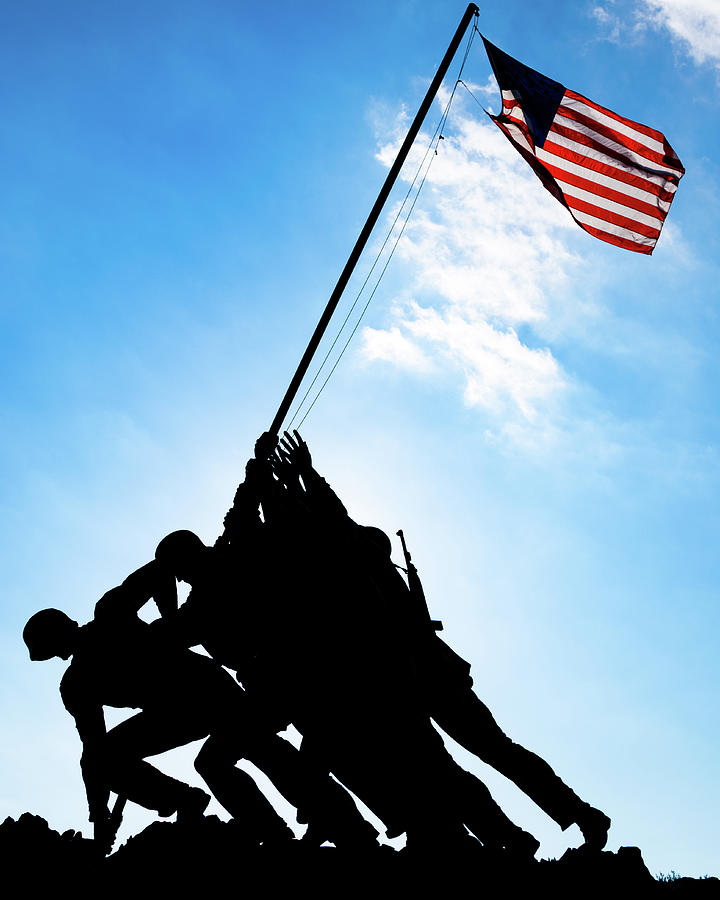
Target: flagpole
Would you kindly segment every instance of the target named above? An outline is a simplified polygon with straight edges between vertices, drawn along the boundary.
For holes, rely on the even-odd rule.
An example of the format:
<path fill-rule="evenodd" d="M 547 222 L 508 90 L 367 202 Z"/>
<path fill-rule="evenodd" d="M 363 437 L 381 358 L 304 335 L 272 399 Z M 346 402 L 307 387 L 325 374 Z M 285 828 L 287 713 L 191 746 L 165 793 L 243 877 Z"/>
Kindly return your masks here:
<path fill-rule="evenodd" d="M 378 219 L 386 201 L 457 50 L 473 17 L 480 12 L 476 3 L 470 3 L 466 10 L 402 145 L 341 274 L 312 336 L 269 429 L 271 434 L 278 434 L 281 425 L 295 397 L 312 359 L 362 252 Z"/>

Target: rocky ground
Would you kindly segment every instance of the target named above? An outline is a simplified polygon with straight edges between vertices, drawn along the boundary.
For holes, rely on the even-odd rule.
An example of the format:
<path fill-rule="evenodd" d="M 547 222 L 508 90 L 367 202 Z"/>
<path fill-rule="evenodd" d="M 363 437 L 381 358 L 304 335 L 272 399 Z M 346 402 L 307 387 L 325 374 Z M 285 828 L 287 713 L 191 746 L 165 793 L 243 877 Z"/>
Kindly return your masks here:
<path fill-rule="evenodd" d="M 561 859 L 521 864 L 487 854 L 475 840 L 452 852 L 414 854 L 385 847 L 358 853 L 290 841 L 282 846 L 266 847 L 248 843 L 233 825 L 210 815 L 192 826 L 165 822 L 154 823 L 106 858 L 99 856 L 93 843 L 72 830 L 59 835 L 43 818 L 26 813 L 17 820 L 8 817 L 0 826 L 0 854 L 5 884 L 19 884 L 12 896 L 28 893 L 33 896 L 49 891 L 78 896 L 102 895 L 143 897 L 158 894 L 185 896 L 196 892 L 271 897 L 311 892 L 313 898 L 440 896 L 444 898 L 467 897 L 618 898 L 720 898 L 719 878 L 656 880 L 645 866 L 639 848 L 625 847 L 616 853 L 569 850 Z"/>

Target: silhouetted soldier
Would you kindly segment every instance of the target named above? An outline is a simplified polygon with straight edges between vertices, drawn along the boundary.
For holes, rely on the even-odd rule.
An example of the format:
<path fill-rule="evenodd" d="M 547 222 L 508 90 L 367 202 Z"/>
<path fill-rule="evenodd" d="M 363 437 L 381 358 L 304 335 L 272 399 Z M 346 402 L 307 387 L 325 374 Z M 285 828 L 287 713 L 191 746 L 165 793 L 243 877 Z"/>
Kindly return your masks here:
<path fill-rule="evenodd" d="M 412 668 L 400 645 L 406 637 L 396 624 L 392 609 L 387 611 L 362 559 L 358 566 L 357 540 L 366 541 L 365 533 L 348 517 L 343 505 L 311 466 L 306 446 L 300 442 L 291 447 L 286 443 L 284 454 L 274 456 L 274 467 L 285 492 L 272 485 L 271 503 L 266 519 L 277 543 L 277 554 L 293 574 L 293 589 L 288 591 L 292 605 L 280 619 L 279 631 L 289 618 L 294 627 L 284 629 L 290 640 L 282 655 L 289 664 L 287 680 L 295 692 L 295 721 L 317 757 L 325 759 L 325 765 L 384 820 L 390 834 L 408 831 L 409 845 L 428 846 L 457 842 L 465 832 L 459 823 L 465 821 L 484 843 L 495 846 L 512 844 L 515 851 L 531 855 L 539 844 L 507 819 L 481 782 L 457 767 L 415 697 Z M 290 457 L 304 452 L 309 465 L 296 467 Z"/>
<path fill-rule="evenodd" d="M 242 690 L 221 667 L 207 657 L 176 647 L 159 628 L 140 620 L 135 613 L 147 598 L 144 586 L 161 591 L 155 582 L 159 566 L 151 563 L 121 586 L 105 594 L 97 604 L 94 620 L 82 627 L 60 610 L 47 609 L 33 615 L 22 633 L 33 661 L 58 657 L 73 660 L 62 678 L 60 690 L 64 704 L 73 717 L 83 744 L 81 765 L 95 837 L 108 853 L 112 842 L 108 801 L 110 790 L 166 817 L 176 813 L 180 822 L 201 816 L 210 799 L 208 794 L 161 773 L 144 759 L 207 736 L 194 765 L 219 801 L 241 825 L 250 825 L 258 841 L 291 839 L 292 834 L 249 776 L 234 765 L 243 754 L 240 748 L 263 728 L 251 718 Z M 103 706 L 141 708 L 140 712 L 106 732 Z"/>
<path fill-rule="evenodd" d="M 427 708 L 434 721 L 459 744 L 512 781 L 564 830 L 577 823 L 589 848 L 602 849 L 606 843 L 610 820 L 605 814 L 579 798 L 577 794 L 563 782 L 545 760 L 510 739 L 499 726 L 488 708 L 474 693 L 469 664 L 460 658 L 431 628 L 425 600 L 416 570 L 405 547 L 410 589 L 397 573 L 387 553 L 385 572 L 395 571 L 397 577 L 394 590 L 388 590 L 386 597 L 393 598 L 404 610 L 413 605 L 416 624 L 418 669 L 427 700 Z"/>
<path fill-rule="evenodd" d="M 188 531 L 173 532 L 161 541 L 156 552 L 157 559 L 180 580 L 192 585 L 190 595 L 178 611 L 173 632 L 184 646 L 201 645 L 220 664 L 235 671 L 246 692 L 246 702 L 260 714 L 270 735 L 283 730 L 291 723 L 299 725 L 293 704 L 294 692 L 284 657 L 285 631 L 278 619 L 288 619 L 285 605 L 277 606 L 282 592 L 276 583 L 272 590 L 266 585 L 271 562 L 261 529 L 256 530 L 256 511 L 250 503 L 245 513 L 250 521 L 244 534 L 236 496 L 232 544 L 221 541 L 214 547 L 205 546 L 198 536 Z M 331 840 L 339 846 L 376 846 L 378 832 L 363 819 L 350 795 L 333 780 L 306 747 L 301 754 L 286 741 L 278 738 L 276 743 L 263 743 L 251 759 L 270 779 L 283 796 L 297 808 L 300 821 L 309 822 L 310 840 Z"/>
<path fill-rule="evenodd" d="M 408 718 L 408 728 L 399 726 L 407 713 L 378 700 L 378 691 L 385 695 L 396 687 L 396 677 L 389 682 L 373 645 L 361 641 L 358 635 L 381 634 L 374 625 L 350 628 L 343 620 L 344 602 L 338 602 L 337 587 L 330 603 L 327 579 L 318 572 L 316 555 L 308 552 L 304 519 L 274 479 L 264 460 L 253 460 L 226 522 L 226 535 L 211 549 L 190 532 L 175 532 L 160 542 L 155 556 L 181 579 L 193 585 L 189 599 L 179 610 L 178 623 L 188 645 L 199 641 L 214 658 L 237 671 L 250 696 L 278 714 L 277 727 L 283 729 L 290 720 L 304 734 L 301 755 L 316 774 L 316 784 L 331 771 L 386 821 L 391 797 L 403 794 L 396 806 L 414 809 L 415 820 L 422 817 L 425 828 L 437 830 L 436 820 L 448 818 L 443 790 L 435 790 L 435 806 L 428 800 L 434 791 L 407 776 L 415 764 L 402 750 L 417 756 L 420 746 L 428 742 L 445 753 L 434 730 Z M 264 523 L 260 526 L 255 502 L 262 500 Z M 344 830 L 337 815 L 331 841 Z M 376 671 L 369 675 L 368 654 L 374 659 Z M 419 728 L 420 732 L 411 742 L 408 735 Z M 282 571 L 291 575 L 283 582 Z M 269 483 L 257 486 L 262 477 Z M 405 821 L 396 831 L 405 830 Z"/>
<path fill-rule="evenodd" d="M 314 469 L 307 446 L 296 432 L 294 438 L 286 432 L 278 458 L 277 471 L 297 494 L 300 477 L 304 489 L 304 502 L 322 517 L 334 517 L 335 528 L 345 528 L 346 564 L 351 559 L 352 573 L 362 571 L 368 575 L 381 598 L 380 607 L 373 592 L 352 595 L 356 604 L 353 614 L 357 619 L 368 614 L 383 621 L 396 636 L 400 657 L 413 673 L 425 710 L 444 731 L 469 751 L 510 779 L 565 830 L 574 823 L 578 825 L 588 846 L 599 849 L 605 846 L 610 820 L 605 814 L 583 801 L 563 782 L 543 759 L 514 742 L 500 729 L 489 710 L 473 692 L 469 666 L 435 633 L 415 567 L 406 555 L 411 590 L 399 574 L 390 557 L 391 545 L 389 538 L 380 529 L 359 526 L 350 519 L 343 505 L 327 483 Z M 363 604 L 369 598 L 372 602 L 371 609 L 363 611 Z M 293 478 L 288 477 L 287 469 L 295 469 Z"/>

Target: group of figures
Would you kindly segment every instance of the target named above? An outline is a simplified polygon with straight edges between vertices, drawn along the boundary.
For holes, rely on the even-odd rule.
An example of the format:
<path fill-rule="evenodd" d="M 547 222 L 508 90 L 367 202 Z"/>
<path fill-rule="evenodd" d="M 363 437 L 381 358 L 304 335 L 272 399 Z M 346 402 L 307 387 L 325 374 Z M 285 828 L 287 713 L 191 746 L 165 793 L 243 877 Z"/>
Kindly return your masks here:
<path fill-rule="evenodd" d="M 286 432 L 282 440 L 266 433 L 258 441 L 219 538 L 211 548 L 190 531 L 175 531 L 159 542 L 154 558 L 97 601 L 92 621 L 82 626 L 57 609 L 44 609 L 30 618 L 23 633 L 32 660 L 72 657 L 59 689 L 82 740 L 81 767 L 95 839 L 105 853 L 111 850 L 126 799 L 182 823 L 200 819 L 210 801 L 209 794 L 160 772 L 147 758 L 205 737 L 194 766 L 211 792 L 234 819 L 239 840 L 254 844 L 282 844 L 294 835 L 249 774 L 235 764 L 245 759 L 262 771 L 308 826 L 303 841 L 355 848 L 377 846 L 378 832 L 357 810 L 351 791 L 383 822 L 388 838 L 406 833 L 408 851 L 442 850 L 477 840 L 488 849 L 527 860 L 535 856 L 539 842 L 505 816 L 485 785 L 449 756 L 438 728 L 515 783 L 564 830 L 576 822 L 588 847 L 604 848 L 611 820 L 577 796 L 541 758 L 509 739 L 473 690 L 469 666 L 436 634 L 441 624 L 431 621 L 415 568 L 405 550 L 407 582 L 391 559 L 391 540 L 379 528 L 358 525 L 314 466 L 305 441 Z M 108 731 L 103 706 L 141 710 Z M 160 615 L 149 624 L 137 614 L 152 599 Z M 303 736 L 299 749 L 279 734 L 291 725 Z M 177 581 L 192 586 L 186 601 L 178 605 Z M 111 791 L 119 797 L 110 810 Z"/>

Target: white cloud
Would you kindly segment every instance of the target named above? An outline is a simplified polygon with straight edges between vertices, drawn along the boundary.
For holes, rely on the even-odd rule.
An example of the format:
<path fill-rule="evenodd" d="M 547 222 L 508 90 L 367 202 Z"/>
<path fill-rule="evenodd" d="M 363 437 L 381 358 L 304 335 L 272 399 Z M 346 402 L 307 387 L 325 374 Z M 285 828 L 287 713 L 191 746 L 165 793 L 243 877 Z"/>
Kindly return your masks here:
<path fill-rule="evenodd" d="M 720 0 L 641 0 L 642 6 L 639 16 L 641 22 L 658 27 L 666 27 L 676 41 L 680 41 L 695 63 L 700 64 L 708 62 L 720 67 Z"/>
<path fill-rule="evenodd" d="M 606 8 L 599 6 L 592 8 L 592 13 L 593 17 L 603 24 L 608 24 L 611 20 L 610 14 Z"/>
<path fill-rule="evenodd" d="M 482 94 L 489 100 L 499 101 L 499 91 L 497 82 L 492 72 L 484 85 L 480 85 L 470 82 L 464 82 L 465 86 L 472 95 Z M 489 111 L 493 111 L 491 107 Z"/>
<path fill-rule="evenodd" d="M 369 361 L 383 360 L 391 362 L 403 368 L 423 372 L 427 371 L 433 367 L 429 359 L 415 343 L 403 334 L 397 326 L 384 330 L 378 330 L 370 328 L 365 328 L 365 356 Z"/>
<path fill-rule="evenodd" d="M 615 42 L 619 41 L 621 33 L 621 23 L 620 18 L 607 7 L 597 6 L 592 9 L 592 16 L 603 26 L 608 30 L 604 38 L 610 41 Z"/>
<path fill-rule="evenodd" d="M 434 343 L 465 372 L 464 400 L 468 406 L 480 406 L 499 413 L 509 404 L 517 409 L 526 421 L 536 420 L 538 407 L 552 398 L 565 387 L 565 379 L 559 365 L 548 349 L 530 349 L 521 342 L 512 327 L 504 330 L 481 318 L 472 318 L 450 308 L 441 313 L 434 309 L 422 309 L 416 306 L 414 317 L 406 323 L 407 330 L 417 339 Z"/>
<path fill-rule="evenodd" d="M 622 41 L 632 43 L 642 38 L 648 29 L 667 29 L 671 36 L 696 64 L 708 63 L 720 68 L 720 0 L 636 0 L 636 4 L 629 14 L 618 12 L 613 2 L 593 7 L 591 14 L 605 31 L 604 38 L 614 42 Z"/>
<path fill-rule="evenodd" d="M 365 328 L 363 354 L 368 361 L 381 359 L 415 372 L 429 372 L 431 361 L 461 376 L 464 404 L 484 410 L 499 433 L 511 422 L 520 427 L 545 428 L 545 421 L 565 397 L 571 381 L 540 336 L 562 294 L 570 270 L 579 260 L 568 248 L 564 235 L 578 228 L 564 209 L 544 190 L 532 172 L 495 126 L 463 112 L 457 98 L 453 110 L 453 134 L 446 136 L 431 167 L 420 202 L 398 246 L 398 254 L 405 263 L 411 282 L 394 301 L 387 328 Z M 397 153 L 397 143 L 382 145 L 377 156 L 388 167 Z M 413 175 L 426 146 L 418 149 L 403 174 L 407 181 Z"/>

